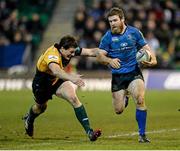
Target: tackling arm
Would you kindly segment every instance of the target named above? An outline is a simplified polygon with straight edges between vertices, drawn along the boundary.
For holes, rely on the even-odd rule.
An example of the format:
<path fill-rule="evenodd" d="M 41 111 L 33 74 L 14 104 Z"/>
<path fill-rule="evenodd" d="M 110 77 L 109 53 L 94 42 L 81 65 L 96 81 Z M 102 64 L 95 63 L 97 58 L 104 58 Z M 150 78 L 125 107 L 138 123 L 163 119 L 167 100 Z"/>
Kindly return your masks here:
<path fill-rule="evenodd" d="M 99 49 L 97 52 L 96 56 L 99 63 L 100 61 L 100 63 L 105 65 L 109 65 L 113 68 L 117 68 L 116 69 L 120 68 L 121 64 L 120 66 L 120 60 L 117 58 L 111 58 L 106 56 L 107 54 L 107 52 L 105 50 Z"/>
<path fill-rule="evenodd" d="M 97 53 L 99 49 L 100 48 L 82 48 L 82 50 L 81 55 L 86 56 L 92 57 L 96 57 Z"/>
<path fill-rule="evenodd" d="M 82 56 L 97 57 L 98 62 L 100 62 L 100 63 L 105 65 L 109 65 L 113 68 L 120 68 L 120 60 L 117 58 L 110 58 L 106 56 L 107 54 L 108 53 L 104 50 L 97 48 L 82 48 L 81 56 L 82 54 Z"/>
<path fill-rule="evenodd" d="M 79 86 L 84 86 L 85 84 L 83 80 L 81 79 L 81 75 L 77 75 L 73 74 L 74 75 L 66 73 L 65 71 L 60 68 L 58 64 L 52 62 L 52 63 L 49 64 L 49 69 L 52 71 L 53 75 L 59 78 L 64 80 L 68 80 L 75 84 Z"/>

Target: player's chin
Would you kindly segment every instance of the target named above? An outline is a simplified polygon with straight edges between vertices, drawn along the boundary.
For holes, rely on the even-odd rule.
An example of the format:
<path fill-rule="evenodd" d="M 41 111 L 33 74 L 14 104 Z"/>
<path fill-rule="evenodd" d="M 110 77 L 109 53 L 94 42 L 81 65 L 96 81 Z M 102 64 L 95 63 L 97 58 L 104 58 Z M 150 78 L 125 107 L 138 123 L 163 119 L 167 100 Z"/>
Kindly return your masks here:
<path fill-rule="evenodd" d="M 68 56 L 67 58 L 66 56 L 66 60 L 70 60 L 72 58 Z"/>
<path fill-rule="evenodd" d="M 112 33 L 114 34 L 118 33 L 118 29 L 116 27 L 112 27 L 114 28 L 111 28 Z"/>

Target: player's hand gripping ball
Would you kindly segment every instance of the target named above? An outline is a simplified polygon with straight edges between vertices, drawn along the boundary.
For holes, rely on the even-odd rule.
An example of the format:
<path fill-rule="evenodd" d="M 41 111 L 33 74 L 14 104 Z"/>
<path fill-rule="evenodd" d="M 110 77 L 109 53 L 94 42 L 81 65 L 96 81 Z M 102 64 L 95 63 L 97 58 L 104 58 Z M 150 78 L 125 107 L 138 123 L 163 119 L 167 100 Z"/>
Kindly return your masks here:
<path fill-rule="evenodd" d="M 145 50 L 141 50 L 143 49 L 139 50 L 136 54 L 136 59 L 138 63 L 139 61 L 139 63 L 143 61 L 150 61 L 151 57 L 149 53 Z"/>

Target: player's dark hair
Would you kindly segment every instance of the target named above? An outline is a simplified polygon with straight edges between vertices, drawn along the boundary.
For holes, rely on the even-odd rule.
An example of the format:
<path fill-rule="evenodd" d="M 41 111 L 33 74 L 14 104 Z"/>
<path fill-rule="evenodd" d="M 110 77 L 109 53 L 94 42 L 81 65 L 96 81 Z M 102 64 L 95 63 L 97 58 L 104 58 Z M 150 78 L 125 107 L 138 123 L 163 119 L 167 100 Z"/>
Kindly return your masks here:
<path fill-rule="evenodd" d="M 107 18 L 111 16 L 118 15 L 120 19 L 124 19 L 124 13 L 122 9 L 118 7 L 113 7 L 113 9 L 112 7 L 106 15 Z"/>
<path fill-rule="evenodd" d="M 55 43 L 54 46 L 55 47 L 59 50 L 62 46 L 64 49 L 74 48 L 77 48 L 78 46 L 76 39 L 72 36 L 68 35 L 63 37 L 62 37 L 59 43 L 60 44 Z"/>

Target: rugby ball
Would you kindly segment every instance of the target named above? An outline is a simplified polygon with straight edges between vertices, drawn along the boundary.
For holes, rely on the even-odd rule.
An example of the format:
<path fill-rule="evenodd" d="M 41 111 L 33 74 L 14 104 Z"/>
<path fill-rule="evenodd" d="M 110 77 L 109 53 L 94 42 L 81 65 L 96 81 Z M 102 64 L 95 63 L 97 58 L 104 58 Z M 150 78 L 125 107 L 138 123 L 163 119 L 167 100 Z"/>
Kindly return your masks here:
<path fill-rule="evenodd" d="M 136 54 L 136 58 L 137 62 L 148 61 L 150 61 L 150 57 L 151 58 L 149 53 L 145 50 L 141 50 L 143 49 L 139 50 Z"/>

